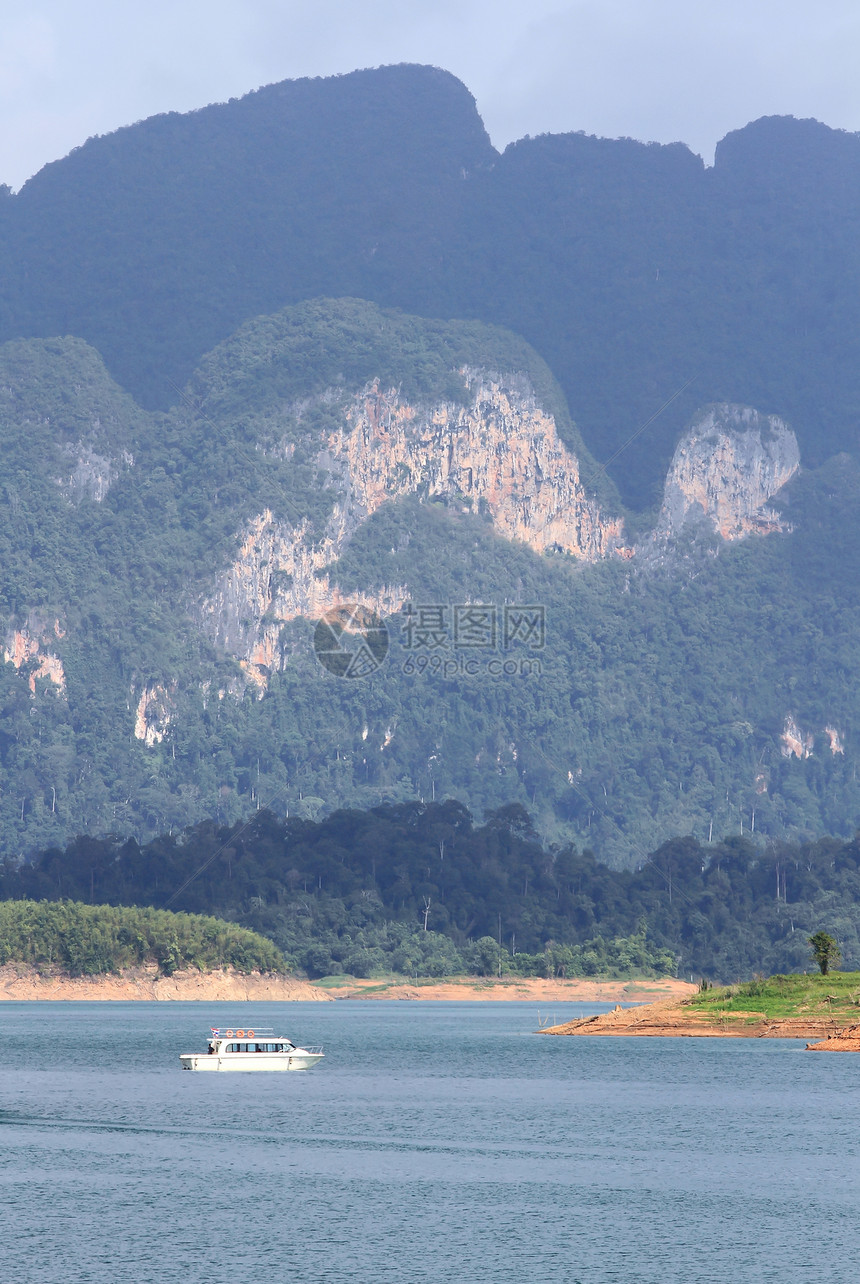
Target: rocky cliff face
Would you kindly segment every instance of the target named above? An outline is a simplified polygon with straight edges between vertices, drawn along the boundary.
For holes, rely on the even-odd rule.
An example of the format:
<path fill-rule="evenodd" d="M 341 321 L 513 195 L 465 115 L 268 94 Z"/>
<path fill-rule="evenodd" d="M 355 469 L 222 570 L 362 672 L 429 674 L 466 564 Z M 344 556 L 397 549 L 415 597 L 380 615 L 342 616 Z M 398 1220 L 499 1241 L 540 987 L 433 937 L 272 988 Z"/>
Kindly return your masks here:
<path fill-rule="evenodd" d="M 751 534 L 765 534 L 785 529 L 777 512 L 767 504 L 799 468 L 799 451 L 795 435 L 782 420 L 743 406 L 720 404 L 701 411 L 678 445 L 667 479 L 662 507 L 655 534 L 658 540 L 676 536 L 687 523 L 704 522 L 725 540 L 736 540 Z"/>
<path fill-rule="evenodd" d="M 173 720 L 174 714 L 174 701 L 177 685 L 173 683 L 169 689 L 160 684 L 145 684 L 138 698 L 136 688 L 132 688 L 132 702 L 136 699 L 134 727 L 135 738 L 142 741 L 149 747 L 161 743 Z"/>
<path fill-rule="evenodd" d="M 783 730 L 780 736 L 781 756 L 788 758 L 793 756 L 803 761 L 814 754 L 816 732 L 802 729 L 793 714 L 789 713 L 785 717 Z M 843 733 L 831 723 L 823 728 L 822 734 L 826 739 L 831 755 L 845 755 Z"/>
<path fill-rule="evenodd" d="M 579 474 L 579 463 L 559 439 L 554 419 L 538 403 L 526 377 L 500 377 L 477 371 L 467 371 L 468 385 L 473 401 L 466 407 L 444 403 L 425 412 L 374 386 L 349 406 L 343 428 L 330 437 L 320 460 L 342 484 L 347 500 L 343 510 L 347 526 L 376 510 L 387 498 L 416 494 L 451 497 L 488 513 L 499 536 L 523 541 L 539 553 L 554 549 L 590 562 L 603 557 L 621 536 L 622 522 L 602 516 L 596 502 L 586 496 Z"/>
<path fill-rule="evenodd" d="M 326 570 L 341 554 L 358 528 L 387 501 L 403 496 L 442 497 L 489 516 L 499 536 L 526 543 L 537 552 L 560 551 L 584 561 L 598 561 L 622 542 L 622 520 L 604 516 L 582 485 L 578 460 L 560 441 L 554 419 L 539 404 L 527 378 L 466 371 L 471 400 L 466 407 L 445 402 L 429 408 L 412 405 L 395 391 L 372 385 L 345 405 L 340 426 L 325 438 L 316 461 L 337 496 L 322 539 L 312 540 L 307 521 L 295 527 L 277 521 L 267 508 L 249 523 L 237 558 L 202 605 L 200 614 L 209 634 L 239 661 L 251 679 L 264 688 L 268 672 L 280 667 L 279 639 L 282 623 L 300 616 L 315 617 L 342 602 Z M 393 585 L 350 597 L 384 614 L 396 611 L 408 596 L 408 586 Z"/>
<path fill-rule="evenodd" d="M 307 521 L 295 527 L 276 521 L 268 508 L 252 520 L 244 536 L 238 556 L 219 581 L 214 594 L 203 603 L 201 613 L 205 628 L 224 650 L 238 660 L 247 677 L 263 692 L 269 674 L 282 666 L 280 636 L 283 623 L 299 617 L 316 618 L 346 600 L 324 569 L 337 559 L 352 532 L 341 507 L 337 506 L 325 538 L 315 543 L 311 538 Z M 349 594 L 348 601 L 359 602 L 384 615 L 397 611 L 409 592 L 401 585 L 366 594 Z"/>
<path fill-rule="evenodd" d="M 64 492 L 74 503 L 87 498 L 100 504 L 123 470 L 132 466 L 134 461 L 133 456 L 125 450 L 117 459 L 97 452 L 84 440 L 63 447 L 62 453 L 68 469 L 56 480 Z"/>
<path fill-rule="evenodd" d="M 6 635 L 3 655 L 5 663 L 11 663 L 19 671 L 25 664 L 29 666 L 28 683 L 31 693 L 35 694 L 37 679 L 48 679 L 61 693 L 65 693 L 66 681 L 62 660 L 50 649 L 53 641 L 61 639 L 66 635 L 59 618 L 50 623 L 35 613 L 31 613 L 22 627 L 9 629 Z"/>
<path fill-rule="evenodd" d="M 298 617 L 316 618 L 343 601 L 328 572 L 360 526 L 387 501 L 409 495 L 441 497 L 489 516 L 499 536 L 526 543 L 537 552 L 559 551 L 590 563 L 613 553 L 629 559 L 635 551 L 624 545 L 622 520 L 604 516 L 582 485 L 578 460 L 560 441 L 553 418 L 540 406 L 526 377 L 466 371 L 471 400 L 467 406 L 441 403 L 429 408 L 411 404 L 394 391 L 372 385 L 344 405 L 339 427 L 324 439 L 315 462 L 336 497 L 324 534 L 314 540 L 307 521 L 291 527 L 263 509 L 247 526 L 238 555 L 198 611 L 207 632 L 263 691 L 269 673 L 281 667 L 280 639 L 282 624 Z M 678 536 L 683 529 L 702 522 L 726 541 L 785 529 L 770 501 L 800 466 L 795 434 L 779 419 L 742 406 L 722 404 L 701 411 L 677 447 L 666 483 L 664 501 L 650 546 Z M 407 585 L 387 585 L 349 598 L 386 615 L 397 611 L 410 592 Z"/>

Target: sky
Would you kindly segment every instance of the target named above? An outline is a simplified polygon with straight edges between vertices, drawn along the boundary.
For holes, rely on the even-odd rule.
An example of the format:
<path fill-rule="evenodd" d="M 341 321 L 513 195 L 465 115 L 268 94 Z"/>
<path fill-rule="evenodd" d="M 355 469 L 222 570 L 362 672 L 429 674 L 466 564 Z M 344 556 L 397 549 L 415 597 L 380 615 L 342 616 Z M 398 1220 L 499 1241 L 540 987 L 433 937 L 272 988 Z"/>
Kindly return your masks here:
<path fill-rule="evenodd" d="M 184 111 L 240 95 L 276 80 L 333 74 L 398 62 L 429 63 L 455 73 L 472 92 L 496 147 L 528 134 L 572 131 L 661 142 L 684 141 L 710 164 L 717 140 L 761 115 L 813 116 L 834 127 L 860 131 L 860 7 L 855 0 L 543 0 L 146 0 L 0 0 L 0 180 L 17 189 L 33 172 L 90 138 L 165 110 Z"/>

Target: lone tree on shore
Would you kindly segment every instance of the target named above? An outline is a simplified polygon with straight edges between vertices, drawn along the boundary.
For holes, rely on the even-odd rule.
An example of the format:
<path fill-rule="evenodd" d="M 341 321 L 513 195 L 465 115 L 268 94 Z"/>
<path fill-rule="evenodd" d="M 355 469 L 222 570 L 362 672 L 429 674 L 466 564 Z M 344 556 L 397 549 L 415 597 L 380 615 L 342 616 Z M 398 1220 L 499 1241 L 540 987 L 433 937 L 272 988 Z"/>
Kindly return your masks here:
<path fill-rule="evenodd" d="M 831 968 L 836 967 L 841 959 L 841 952 L 835 939 L 826 932 L 820 931 L 808 938 L 808 942 L 811 948 L 812 954 L 820 969 L 821 975 L 827 975 Z"/>

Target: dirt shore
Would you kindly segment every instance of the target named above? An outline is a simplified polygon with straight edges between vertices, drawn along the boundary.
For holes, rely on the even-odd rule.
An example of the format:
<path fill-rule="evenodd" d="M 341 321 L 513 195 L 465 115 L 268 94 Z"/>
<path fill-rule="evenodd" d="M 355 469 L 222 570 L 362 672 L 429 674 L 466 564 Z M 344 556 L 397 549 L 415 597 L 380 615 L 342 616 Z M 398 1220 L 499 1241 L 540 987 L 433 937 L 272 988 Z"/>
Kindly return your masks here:
<path fill-rule="evenodd" d="M 860 1024 L 855 1024 L 840 1030 L 837 1034 L 832 1034 L 818 1042 L 807 1044 L 807 1050 L 817 1051 L 854 1052 L 860 1052 Z"/>
<path fill-rule="evenodd" d="M 228 970 L 206 973 L 195 971 L 179 971 L 168 977 L 160 976 L 155 967 L 128 970 L 120 974 L 77 978 L 59 975 L 42 975 L 33 968 L 15 964 L 0 966 L 0 1001 L 42 1000 L 55 1001 L 107 1001 L 111 1000 L 240 1002 L 249 1001 L 330 1001 L 331 995 L 307 982 L 271 974 L 244 974 Z"/>
<path fill-rule="evenodd" d="M 169 977 L 159 976 L 155 967 L 132 969 L 121 974 L 79 978 L 40 974 L 36 969 L 18 964 L 0 966 L 0 1000 L 68 1000 L 221 1001 L 296 1001 L 344 999 L 478 1001 L 530 1001 L 540 1003 L 583 1002 L 647 1003 L 666 998 L 677 999 L 695 992 L 696 986 L 673 979 L 624 981 L 467 978 L 416 981 L 345 978 L 328 979 L 323 987 L 289 977 L 223 971 L 208 973 L 193 971 L 178 972 Z"/>
<path fill-rule="evenodd" d="M 815 1017 L 764 1018 L 761 1013 L 736 1011 L 723 1015 L 699 1011 L 686 1005 L 682 999 L 674 998 L 630 1009 L 616 1008 L 611 1012 L 544 1028 L 539 1033 L 563 1036 L 757 1038 L 796 1038 L 825 1040 L 829 1043 L 832 1036 L 838 1035 L 846 1027 L 835 1018 Z M 834 1045 L 833 1050 L 852 1050 L 843 1039 Z"/>
<path fill-rule="evenodd" d="M 583 979 L 549 980 L 538 978 L 451 978 L 438 981 L 424 979 L 412 983 L 348 978 L 341 984 L 331 980 L 326 983 L 327 992 L 335 998 L 401 1000 L 487 1001 L 586 1002 L 631 1002 L 645 1003 L 660 998 L 685 996 L 696 992 L 696 985 L 670 978 L 655 980 L 604 981 Z"/>

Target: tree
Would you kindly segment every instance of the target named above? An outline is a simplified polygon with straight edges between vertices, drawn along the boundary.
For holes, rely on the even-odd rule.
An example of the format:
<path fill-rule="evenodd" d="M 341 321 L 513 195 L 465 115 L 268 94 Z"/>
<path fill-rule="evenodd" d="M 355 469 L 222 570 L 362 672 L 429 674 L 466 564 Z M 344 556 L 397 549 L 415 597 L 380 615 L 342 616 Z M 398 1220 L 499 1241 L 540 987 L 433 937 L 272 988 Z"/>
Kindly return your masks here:
<path fill-rule="evenodd" d="M 820 969 L 821 975 L 827 975 L 831 967 L 836 967 L 841 959 L 841 952 L 835 939 L 826 932 L 820 931 L 808 938 L 808 942 L 811 948 L 813 956 Z"/>

